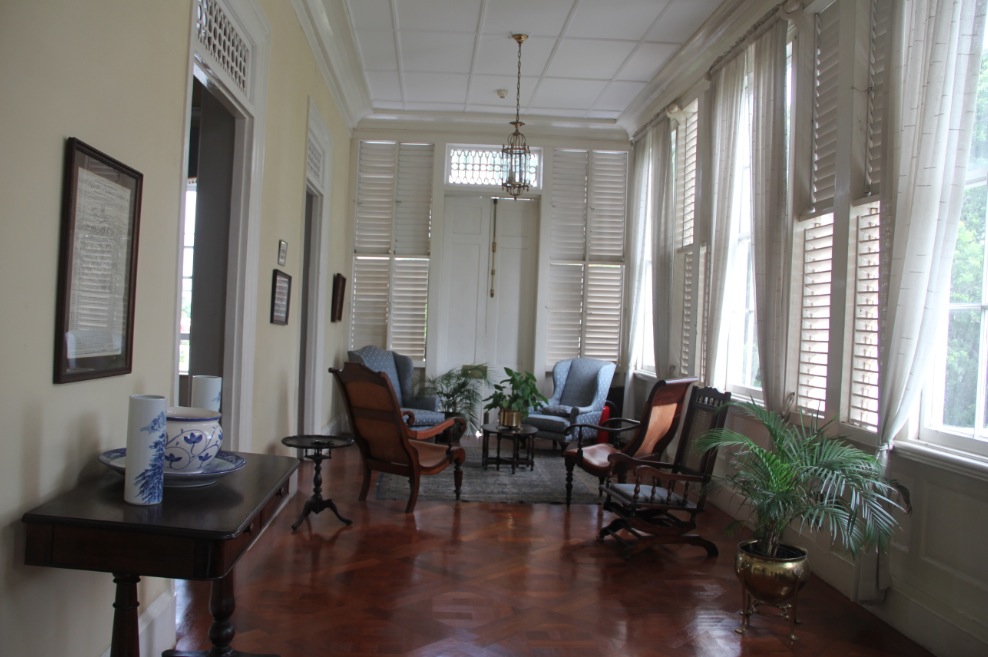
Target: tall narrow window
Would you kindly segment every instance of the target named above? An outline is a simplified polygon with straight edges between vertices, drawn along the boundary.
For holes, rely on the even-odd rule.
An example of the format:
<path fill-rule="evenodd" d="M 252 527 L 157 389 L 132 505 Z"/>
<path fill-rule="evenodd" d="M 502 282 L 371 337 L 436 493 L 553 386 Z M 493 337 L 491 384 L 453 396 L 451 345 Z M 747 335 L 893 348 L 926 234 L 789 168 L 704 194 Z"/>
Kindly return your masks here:
<path fill-rule="evenodd" d="M 357 348 L 369 344 L 398 351 L 418 362 L 425 361 L 429 264 L 430 260 L 433 144 L 365 141 L 360 144 L 357 183 L 351 331 L 351 348 Z"/>
<path fill-rule="evenodd" d="M 698 102 L 695 100 L 685 108 L 683 116 L 676 129 L 675 144 L 676 215 L 677 219 L 676 250 L 676 274 L 680 277 L 681 313 L 679 372 L 683 375 L 696 374 L 699 370 L 697 347 L 701 327 L 699 323 L 699 310 L 702 306 L 699 265 L 700 261 L 699 244 L 694 237 L 694 223 L 696 203 L 698 116 Z"/>
<path fill-rule="evenodd" d="M 185 214 L 183 230 L 180 313 L 179 358 L 179 373 L 185 375 L 189 373 L 189 361 L 190 343 L 194 252 L 195 238 L 197 183 L 195 178 L 191 178 L 187 181 L 185 200 Z"/>

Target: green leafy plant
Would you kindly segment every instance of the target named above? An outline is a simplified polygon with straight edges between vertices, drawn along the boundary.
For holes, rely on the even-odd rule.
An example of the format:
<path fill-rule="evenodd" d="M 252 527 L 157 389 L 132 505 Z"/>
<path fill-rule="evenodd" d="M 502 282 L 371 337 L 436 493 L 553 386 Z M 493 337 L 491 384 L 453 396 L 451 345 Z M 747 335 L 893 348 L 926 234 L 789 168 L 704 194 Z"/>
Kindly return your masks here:
<path fill-rule="evenodd" d="M 492 385 L 489 376 L 489 368 L 485 363 L 476 365 L 465 365 L 458 368 L 453 368 L 433 378 L 426 379 L 423 393 L 437 397 L 441 410 L 447 413 L 461 415 L 465 418 L 472 431 L 479 431 L 479 422 L 475 411 L 483 399 L 483 391 L 487 385 Z"/>
<path fill-rule="evenodd" d="M 893 510 L 909 510 L 909 492 L 903 485 L 885 478 L 883 466 L 875 457 L 848 443 L 843 437 L 826 435 L 830 422 L 821 425 L 802 417 L 795 423 L 754 403 L 731 402 L 733 406 L 759 421 L 767 431 L 770 444 L 765 448 L 739 432 L 727 428 L 708 431 L 697 443 L 696 449 L 729 448 L 732 452 L 729 473 L 714 478 L 714 485 L 725 485 L 750 504 L 750 519 L 759 550 L 764 556 L 776 556 L 785 529 L 799 519 L 799 530 L 828 530 L 832 540 L 854 555 L 866 548 L 886 549 L 897 525 Z"/>
<path fill-rule="evenodd" d="M 486 400 L 485 410 L 502 409 L 524 413 L 540 408 L 548 401 L 538 388 L 535 376 L 530 372 L 516 371 L 506 367 L 505 371 L 508 377 L 493 385 L 494 391 Z"/>

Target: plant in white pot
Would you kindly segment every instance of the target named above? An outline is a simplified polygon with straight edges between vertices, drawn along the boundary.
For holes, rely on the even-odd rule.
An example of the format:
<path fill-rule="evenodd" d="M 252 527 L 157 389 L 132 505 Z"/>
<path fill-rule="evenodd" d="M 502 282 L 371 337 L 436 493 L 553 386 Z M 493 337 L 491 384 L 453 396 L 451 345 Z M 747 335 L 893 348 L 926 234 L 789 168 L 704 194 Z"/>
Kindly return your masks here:
<path fill-rule="evenodd" d="M 757 602 L 779 606 L 790 619 L 790 638 L 795 640 L 796 596 L 810 575 L 806 549 L 782 543 L 784 530 L 793 525 L 799 530 L 828 531 L 833 542 L 854 556 L 866 549 L 886 550 L 898 524 L 893 512 L 909 509 L 909 492 L 904 486 L 885 477 L 883 465 L 872 455 L 848 443 L 843 437 L 826 435 L 830 422 L 820 425 L 812 419 L 789 420 L 752 402 L 729 404 L 763 424 L 769 439 L 767 447 L 728 427 L 709 431 L 698 441 L 697 450 L 726 448 L 732 453 L 726 474 L 715 477 L 711 485 L 729 487 L 749 508 L 749 523 L 756 538 L 739 543 L 735 569 L 742 587 L 744 621 L 738 631 L 744 633 Z"/>
<path fill-rule="evenodd" d="M 506 367 L 505 371 L 508 376 L 495 384 L 493 393 L 485 399 L 485 410 L 499 410 L 499 425 L 518 428 L 524 417 L 532 410 L 536 410 L 548 401 L 538 388 L 535 376 L 530 372 L 516 371 Z"/>

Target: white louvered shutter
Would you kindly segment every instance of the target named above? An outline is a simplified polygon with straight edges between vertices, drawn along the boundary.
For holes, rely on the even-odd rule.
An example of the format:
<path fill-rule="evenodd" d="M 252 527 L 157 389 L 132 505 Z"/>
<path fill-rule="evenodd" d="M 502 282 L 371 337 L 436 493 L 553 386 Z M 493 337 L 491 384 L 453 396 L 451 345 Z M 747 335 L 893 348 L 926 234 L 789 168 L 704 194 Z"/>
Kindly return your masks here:
<path fill-rule="evenodd" d="M 872 431 L 878 431 L 878 417 L 879 297 L 879 262 L 880 216 L 878 204 L 873 204 L 856 221 L 854 257 L 854 319 L 852 331 L 851 384 L 847 420 L 850 424 Z"/>
<path fill-rule="evenodd" d="M 880 190 L 883 166 L 884 118 L 886 107 L 887 83 L 886 74 L 890 45 L 891 0 L 871 0 L 871 31 L 869 41 L 869 86 L 867 128 L 867 186 L 869 194 L 877 194 Z"/>
<path fill-rule="evenodd" d="M 393 142 L 362 142 L 360 146 L 356 196 L 355 243 L 350 345 L 353 349 L 369 344 L 397 351 L 419 362 L 425 359 L 429 262 L 431 231 L 431 205 L 434 146 L 430 144 L 400 144 Z"/>
<path fill-rule="evenodd" d="M 701 289 L 696 285 L 697 269 L 696 245 L 694 241 L 694 224 L 696 201 L 697 152 L 698 122 L 698 102 L 694 101 L 685 109 L 685 115 L 676 132 L 677 248 L 677 266 L 682 282 L 682 320 L 680 342 L 680 374 L 689 374 L 695 371 L 697 332 L 699 294 Z"/>
<path fill-rule="evenodd" d="M 815 17 L 816 44 L 814 66 L 811 187 L 812 212 L 821 212 L 829 210 L 833 207 L 836 173 L 838 69 L 839 3 L 836 2 Z"/>
<path fill-rule="evenodd" d="M 828 214 L 806 221 L 802 229 L 802 254 L 801 305 L 797 393 L 797 407 L 806 413 L 818 415 L 825 410 L 830 329 L 832 268 L 833 260 L 833 216 Z"/>
<path fill-rule="evenodd" d="M 547 356 L 549 365 L 566 358 L 584 356 L 616 361 L 620 353 L 623 306 L 628 160 L 627 153 L 557 149 L 553 157 L 550 236 L 549 309 Z"/>

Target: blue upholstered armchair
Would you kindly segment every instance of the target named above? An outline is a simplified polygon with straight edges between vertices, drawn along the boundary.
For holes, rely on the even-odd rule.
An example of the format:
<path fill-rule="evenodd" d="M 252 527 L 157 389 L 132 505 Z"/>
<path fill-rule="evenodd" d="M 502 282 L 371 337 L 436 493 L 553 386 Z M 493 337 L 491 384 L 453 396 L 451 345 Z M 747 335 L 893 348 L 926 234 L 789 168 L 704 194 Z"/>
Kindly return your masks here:
<path fill-rule="evenodd" d="M 566 428 L 573 424 L 598 424 L 615 370 L 615 363 L 585 358 L 575 358 L 557 362 L 553 368 L 553 393 L 547 404 L 536 413 L 530 414 L 523 423 L 537 427 L 536 436 L 553 440 L 562 445 L 579 436 L 566 433 Z"/>
<path fill-rule="evenodd" d="M 374 371 L 385 373 L 390 380 L 402 410 L 411 411 L 414 415 L 413 427 L 425 427 L 442 423 L 445 419 L 445 414 L 439 410 L 438 400 L 435 396 L 415 397 L 413 390 L 413 364 L 411 358 L 392 351 L 385 350 L 372 345 L 368 345 L 356 350 L 347 352 L 349 361 L 362 364 Z"/>

